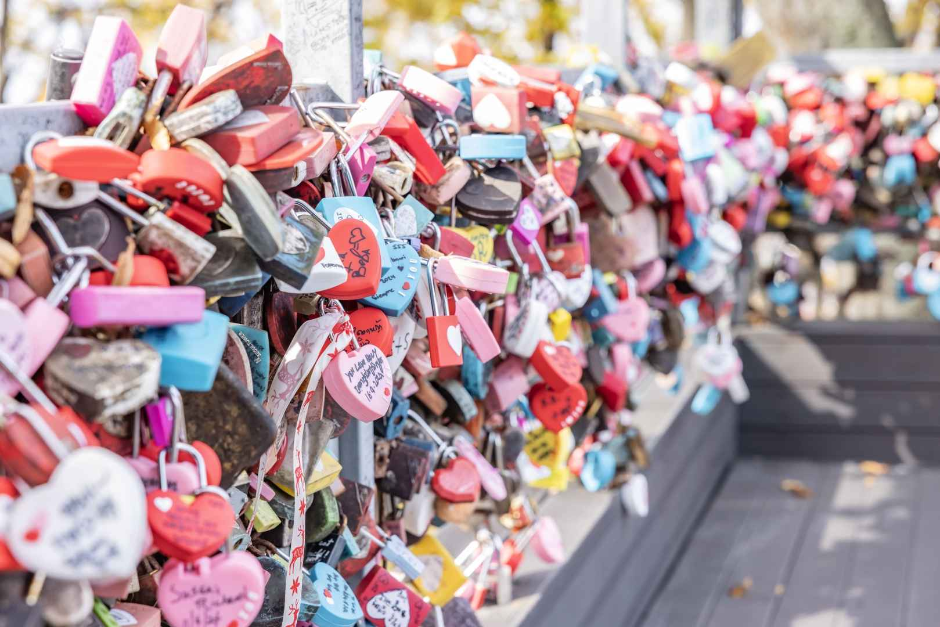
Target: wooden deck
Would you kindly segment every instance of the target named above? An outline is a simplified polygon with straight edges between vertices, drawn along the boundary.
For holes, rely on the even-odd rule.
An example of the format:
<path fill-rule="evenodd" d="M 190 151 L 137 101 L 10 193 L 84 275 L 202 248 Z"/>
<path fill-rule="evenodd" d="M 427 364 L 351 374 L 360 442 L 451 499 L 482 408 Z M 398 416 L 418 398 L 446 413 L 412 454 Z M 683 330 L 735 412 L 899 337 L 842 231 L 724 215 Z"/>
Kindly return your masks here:
<path fill-rule="evenodd" d="M 642 627 L 934 627 L 940 623 L 940 546 L 936 530 L 940 507 L 940 469 L 896 465 L 884 476 L 865 475 L 856 462 L 827 462 L 738 458 L 641 621 Z M 798 479 L 815 492 L 811 499 L 800 499 L 779 488 L 783 479 Z M 743 595 L 735 598 L 728 592 L 749 578 L 751 586 Z"/>

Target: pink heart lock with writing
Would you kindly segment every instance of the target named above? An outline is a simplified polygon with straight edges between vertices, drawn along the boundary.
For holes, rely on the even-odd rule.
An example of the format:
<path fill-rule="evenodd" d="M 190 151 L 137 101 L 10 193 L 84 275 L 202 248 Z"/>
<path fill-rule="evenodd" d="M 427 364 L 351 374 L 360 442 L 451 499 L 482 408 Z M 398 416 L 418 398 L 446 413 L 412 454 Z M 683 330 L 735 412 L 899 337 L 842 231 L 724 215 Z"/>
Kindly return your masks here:
<path fill-rule="evenodd" d="M 466 436 L 459 435 L 453 440 L 453 445 L 459 454 L 471 462 L 478 472 L 483 489 L 496 501 L 503 501 L 508 495 L 504 479 L 498 470 L 490 464 Z"/>
<path fill-rule="evenodd" d="M 468 296 L 457 299 L 455 311 L 462 334 L 472 350 L 483 363 L 488 362 L 500 354 L 501 348 L 487 322 L 478 308 Z"/>
<path fill-rule="evenodd" d="M 323 379 L 327 390 L 333 399 L 348 413 L 363 422 L 372 422 L 384 416 L 391 402 L 393 381 L 388 359 L 376 345 L 358 346 L 348 353 L 341 351 L 334 357 L 323 373 Z"/>
<path fill-rule="evenodd" d="M 209 557 L 203 557 L 188 565 L 175 559 L 169 560 L 163 568 L 157 592 L 157 600 L 167 622 L 172 625 L 207 624 L 216 624 L 228 627 L 248 627 L 259 612 L 263 604 L 266 579 L 264 570 L 256 557 L 244 551 L 233 551 Z"/>
<path fill-rule="evenodd" d="M 631 273 L 626 280 L 627 290 L 625 297 L 620 300 L 616 311 L 602 319 L 601 323 L 619 340 L 626 342 L 636 342 L 641 340 L 647 335 L 650 322 L 650 309 L 647 302 L 636 295 L 636 281 Z"/>
<path fill-rule="evenodd" d="M 196 466 L 189 462 L 166 462 L 165 467 L 165 473 L 169 489 L 180 494 L 193 494 L 200 486 L 200 480 Z M 161 489 L 158 463 L 146 457 L 127 457 L 126 460 L 140 477 L 145 489 L 148 494 L 153 491 Z"/>

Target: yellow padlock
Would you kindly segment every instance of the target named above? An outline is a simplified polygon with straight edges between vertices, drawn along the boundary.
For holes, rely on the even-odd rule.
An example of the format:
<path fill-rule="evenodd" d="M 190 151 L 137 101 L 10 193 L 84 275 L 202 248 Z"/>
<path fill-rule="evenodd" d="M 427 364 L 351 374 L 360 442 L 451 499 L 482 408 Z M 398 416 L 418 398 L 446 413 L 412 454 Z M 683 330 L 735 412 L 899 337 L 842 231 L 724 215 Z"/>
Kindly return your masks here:
<path fill-rule="evenodd" d="M 245 514 L 246 518 L 250 520 L 253 518 L 255 522 L 254 527 L 258 532 L 265 532 L 275 528 L 281 524 L 281 521 L 268 502 L 263 500 L 259 500 L 256 509 L 254 501 L 249 501 Z"/>
<path fill-rule="evenodd" d="M 530 479 L 526 482 L 533 487 L 561 491 L 567 489 L 570 473 L 567 463 L 573 448 L 573 438 L 570 427 L 556 433 L 542 427 L 538 427 L 526 435 L 525 454 L 524 458 L 535 467 Z"/>
<path fill-rule="evenodd" d="M 934 101 L 937 90 L 937 85 L 934 79 L 930 76 L 924 74 L 912 72 L 907 72 L 899 79 L 899 94 L 902 99 L 911 99 L 925 106 Z"/>
<path fill-rule="evenodd" d="M 477 226 L 456 228 L 451 229 L 466 237 L 474 246 L 473 252 L 470 258 L 484 263 L 488 263 L 492 260 L 494 253 L 494 241 L 489 228 L 478 225 Z"/>
<path fill-rule="evenodd" d="M 774 210 L 769 213 L 767 220 L 767 224 L 778 229 L 784 229 L 791 223 L 791 215 L 789 212 L 781 210 Z"/>
<path fill-rule="evenodd" d="M 574 130 L 570 125 L 565 124 L 562 124 L 544 128 L 542 132 L 548 144 L 553 159 L 558 160 L 562 160 L 570 158 L 579 158 L 581 154 L 580 146 L 576 140 Z"/>
<path fill-rule="evenodd" d="M 306 492 L 308 496 L 332 484 L 339 475 L 342 467 L 338 461 L 327 451 L 323 451 L 312 472 L 308 469 Z M 292 496 L 294 496 L 293 484 L 283 484 L 277 481 L 272 481 L 275 485 Z"/>
<path fill-rule="evenodd" d="M 431 533 L 427 533 L 416 543 L 409 547 L 413 554 L 426 565 L 422 575 L 411 582 L 420 595 L 428 598 L 433 605 L 443 606 L 453 598 L 457 591 L 467 580 L 451 555 L 440 541 Z"/>
<path fill-rule="evenodd" d="M 566 340 L 570 333 L 572 325 L 572 317 L 569 311 L 562 308 L 558 308 L 550 313 L 548 317 L 553 336 L 556 342 L 560 342 Z"/>
<path fill-rule="evenodd" d="M 900 80 L 898 76 L 894 75 L 889 75 L 884 77 L 877 83 L 876 90 L 881 95 L 890 100 L 896 100 L 900 95 Z"/>

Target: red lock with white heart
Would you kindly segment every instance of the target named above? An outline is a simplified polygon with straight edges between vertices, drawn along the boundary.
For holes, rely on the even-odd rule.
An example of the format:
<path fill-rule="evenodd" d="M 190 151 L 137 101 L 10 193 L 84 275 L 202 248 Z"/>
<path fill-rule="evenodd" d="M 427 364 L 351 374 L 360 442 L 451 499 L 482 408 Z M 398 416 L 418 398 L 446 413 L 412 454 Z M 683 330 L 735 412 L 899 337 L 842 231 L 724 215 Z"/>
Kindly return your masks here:
<path fill-rule="evenodd" d="M 444 313 L 442 314 L 439 307 L 438 289 L 433 276 L 433 269 L 436 263 L 429 261 L 427 269 L 427 281 L 431 306 L 431 315 L 425 318 L 427 330 L 431 365 L 435 368 L 460 365 L 463 363 L 462 352 L 463 343 L 458 316 L 449 314 L 446 297 L 444 300 Z"/>
<path fill-rule="evenodd" d="M 431 606 L 380 566 L 375 566 L 360 582 L 355 590 L 356 596 L 361 604 L 366 618 L 377 627 L 420 627 L 431 610 Z"/>

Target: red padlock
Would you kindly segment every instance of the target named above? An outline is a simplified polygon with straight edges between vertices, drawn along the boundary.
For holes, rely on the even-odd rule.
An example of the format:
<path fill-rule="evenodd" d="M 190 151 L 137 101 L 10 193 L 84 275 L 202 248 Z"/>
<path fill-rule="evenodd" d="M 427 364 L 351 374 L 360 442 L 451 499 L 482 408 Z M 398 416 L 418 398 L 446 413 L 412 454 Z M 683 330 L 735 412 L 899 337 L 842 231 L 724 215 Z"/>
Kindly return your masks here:
<path fill-rule="evenodd" d="M 32 157 L 40 168 L 70 179 L 106 183 L 115 178 L 126 178 L 137 170 L 140 160 L 136 154 L 120 147 L 109 141 L 92 137 L 74 136 L 47 141 L 36 145 L 32 151 Z"/>
<path fill-rule="evenodd" d="M 388 122 L 382 132 L 383 135 L 393 139 L 415 158 L 416 162 L 415 171 L 415 177 L 421 182 L 427 185 L 434 185 L 444 176 L 446 170 L 442 162 L 413 119 L 397 111 Z"/>
<path fill-rule="evenodd" d="M 223 204 L 223 181 L 217 170 L 206 160 L 179 148 L 171 148 L 165 151 L 149 150 L 144 153 L 140 161 L 139 171 L 130 176 L 136 187 L 142 191 L 157 198 L 171 198 L 205 213 L 217 210 Z"/>
<path fill-rule="evenodd" d="M 431 366 L 435 368 L 450 366 L 457 366 L 463 364 L 462 353 L 463 342 L 457 315 L 449 313 L 447 306 L 447 299 L 443 299 L 446 309 L 444 313 L 440 313 L 438 289 L 433 276 L 433 269 L 436 264 L 432 259 L 427 266 L 427 281 L 431 306 L 431 315 L 425 318 L 427 331 Z"/>

